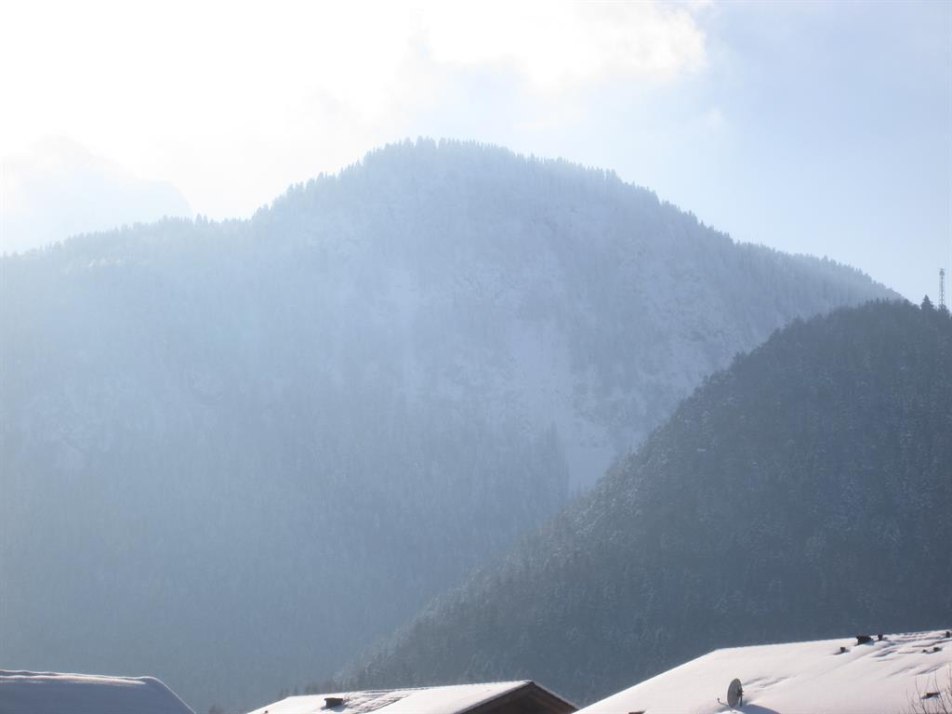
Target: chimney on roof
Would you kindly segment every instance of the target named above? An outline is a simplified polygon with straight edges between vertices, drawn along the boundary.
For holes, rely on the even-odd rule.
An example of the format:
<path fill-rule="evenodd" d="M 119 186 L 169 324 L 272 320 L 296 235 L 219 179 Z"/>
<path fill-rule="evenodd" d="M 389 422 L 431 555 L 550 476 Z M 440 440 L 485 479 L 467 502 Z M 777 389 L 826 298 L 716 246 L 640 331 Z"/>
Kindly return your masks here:
<path fill-rule="evenodd" d="M 343 705 L 345 700 L 341 697 L 325 697 L 324 700 L 325 702 L 324 709 L 328 709 L 336 707 Z"/>
<path fill-rule="evenodd" d="M 857 644 L 859 645 L 866 644 L 872 642 L 872 637 L 869 635 L 862 634 L 856 636 Z"/>

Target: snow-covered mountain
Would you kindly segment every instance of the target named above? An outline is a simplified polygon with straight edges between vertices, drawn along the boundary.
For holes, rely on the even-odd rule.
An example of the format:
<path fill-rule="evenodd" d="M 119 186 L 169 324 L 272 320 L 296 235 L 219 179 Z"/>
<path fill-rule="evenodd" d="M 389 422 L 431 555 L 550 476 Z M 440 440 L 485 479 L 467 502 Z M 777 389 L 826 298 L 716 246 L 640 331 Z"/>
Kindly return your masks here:
<path fill-rule="evenodd" d="M 377 150 L 351 169 L 294 188 L 247 222 L 172 221 L 74 238 L 45 251 L 0 258 L 0 662 L 17 667 L 158 674 L 197 707 L 266 701 L 286 686 L 331 673 L 363 646 L 414 613 L 427 599 L 549 517 L 659 423 L 705 377 L 794 318 L 893 294 L 851 268 L 740 244 L 612 174 L 475 145 L 421 141 Z"/>
<path fill-rule="evenodd" d="M 646 443 L 591 491 L 500 561 L 473 574 L 466 585 L 435 600 L 424 612 L 348 670 L 339 686 L 359 687 L 488 680 L 501 676 L 533 678 L 577 702 L 590 702 L 714 648 L 744 644 L 811 639 L 837 632 L 893 632 L 944 626 L 952 612 L 952 374 L 952 320 L 948 312 L 897 303 L 874 303 L 791 325 L 700 387 Z"/>

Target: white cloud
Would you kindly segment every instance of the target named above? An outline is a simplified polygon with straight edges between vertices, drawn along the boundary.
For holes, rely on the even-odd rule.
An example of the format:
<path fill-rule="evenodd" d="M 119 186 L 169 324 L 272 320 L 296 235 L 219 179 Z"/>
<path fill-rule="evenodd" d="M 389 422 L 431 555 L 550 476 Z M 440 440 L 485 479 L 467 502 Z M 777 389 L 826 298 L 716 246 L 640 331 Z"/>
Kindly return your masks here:
<path fill-rule="evenodd" d="M 688 7 L 647 2 L 568 2 L 533 0 L 514 2 L 493 1 L 477 5 L 435 4 L 427 8 L 427 40 L 435 61 L 467 65 L 494 64 L 521 72 L 537 89 L 556 90 L 602 80 L 622 78 L 666 80 L 703 67 L 705 60 L 704 36 Z"/>

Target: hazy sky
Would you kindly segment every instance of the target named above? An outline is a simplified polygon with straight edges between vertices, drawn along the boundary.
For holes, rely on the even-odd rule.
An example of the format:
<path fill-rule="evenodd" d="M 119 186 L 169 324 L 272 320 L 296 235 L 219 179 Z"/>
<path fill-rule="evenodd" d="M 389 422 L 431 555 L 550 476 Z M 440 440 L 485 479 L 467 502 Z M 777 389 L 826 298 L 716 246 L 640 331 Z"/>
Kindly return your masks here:
<path fill-rule="evenodd" d="M 643 185 L 735 238 L 833 258 L 856 266 L 915 300 L 937 293 L 939 265 L 952 269 L 952 2 L 685 2 L 681 3 L 439 2 L 140 2 L 11 0 L 0 6 L 0 143 L 3 228 L 9 236 L 44 215 L 44 232 L 84 229 L 79 218 L 50 223 L 58 205 L 85 205 L 99 224 L 109 223 L 111 207 L 128 195 L 154 212 L 197 212 L 216 218 L 247 216 L 295 182 L 338 169 L 383 143 L 419 136 L 471 139 L 615 170 L 623 179 Z M 116 222 L 133 220 L 118 210 Z"/>

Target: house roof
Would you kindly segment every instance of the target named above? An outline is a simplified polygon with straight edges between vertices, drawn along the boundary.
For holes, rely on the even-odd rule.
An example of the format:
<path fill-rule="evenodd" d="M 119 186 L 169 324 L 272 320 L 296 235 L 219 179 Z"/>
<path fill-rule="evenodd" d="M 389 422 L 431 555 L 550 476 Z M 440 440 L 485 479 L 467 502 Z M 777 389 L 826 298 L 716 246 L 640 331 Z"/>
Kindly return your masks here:
<path fill-rule="evenodd" d="M 78 674 L 0 670 L 0 714 L 90 714 L 195 714 L 167 686 L 157 679 L 150 677 L 131 678 Z"/>
<path fill-rule="evenodd" d="M 576 707 L 531 681 L 518 681 L 416 688 L 330 693 L 289 697 L 256 710 L 250 714 L 365 714 L 371 712 L 382 714 L 475 714 L 492 702 L 524 694 L 539 701 L 545 701 L 553 712 L 574 712 Z M 343 700 L 343 704 L 333 705 L 333 699 Z"/>
<path fill-rule="evenodd" d="M 952 632 L 933 631 L 890 635 L 860 645 L 856 637 L 818 641 L 734 648 L 717 650 L 659 675 L 580 710 L 579 714 L 626 714 L 630 712 L 662 714 L 667 712 L 709 714 L 731 711 L 726 703 L 728 686 L 735 677 L 743 684 L 743 705 L 737 711 L 782 714 L 809 712 L 816 714 L 871 714 L 910 711 L 930 711 L 934 700 L 924 699 L 927 693 L 952 689 Z"/>

